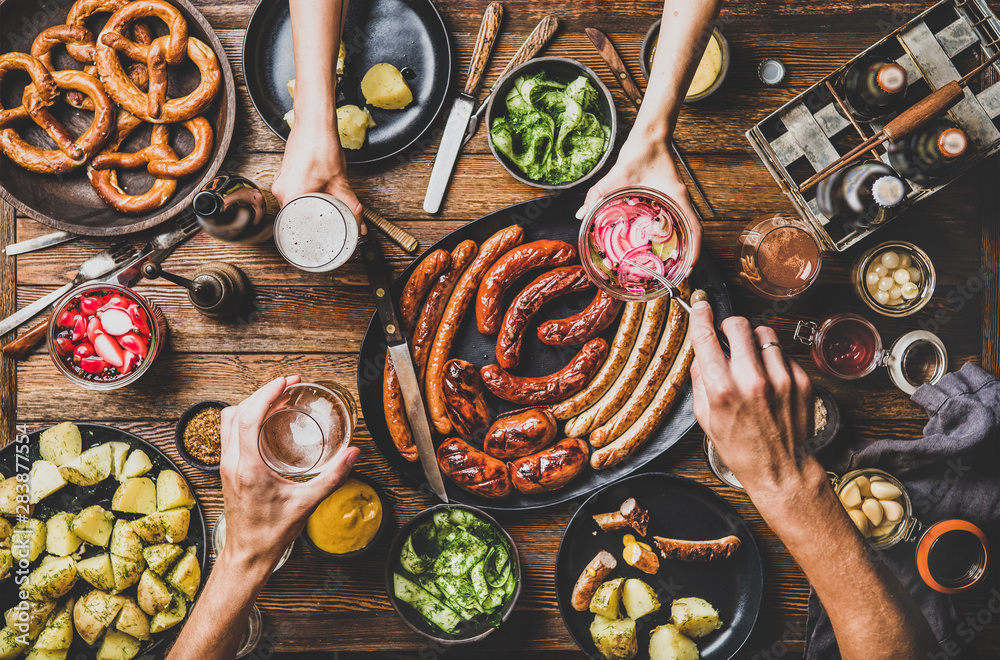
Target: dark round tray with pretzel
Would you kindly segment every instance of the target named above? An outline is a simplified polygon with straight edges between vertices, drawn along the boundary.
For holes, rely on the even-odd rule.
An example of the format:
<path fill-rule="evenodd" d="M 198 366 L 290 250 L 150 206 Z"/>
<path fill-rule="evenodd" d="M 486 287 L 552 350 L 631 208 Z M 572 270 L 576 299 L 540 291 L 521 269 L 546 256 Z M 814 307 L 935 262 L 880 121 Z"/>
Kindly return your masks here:
<path fill-rule="evenodd" d="M 189 205 L 195 193 L 217 173 L 228 150 L 235 122 L 235 82 L 221 42 L 204 16 L 187 0 L 168 0 L 186 19 L 189 35 L 202 41 L 214 51 L 219 64 L 221 79 L 218 93 L 203 114 L 213 127 L 214 139 L 208 164 L 193 174 L 180 178 L 176 190 L 161 208 L 134 214 L 123 214 L 104 202 L 88 181 L 85 165 L 62 175 L 42 174 L 23 169 L 0 152 L 0 197 L 21 212 L 53 228 L 91 236 L 108 236 L 148 229 L 172 217 Z M 0 34 L 0 53 L 29 52 L 36 36 L 47 28 L 64 23 L 74 0 L 52 0 L 41 4 L 33 0 L 0 0 L 0 22 L 5 28 Z M 180 64 L 167 66 L 167 98 L 180 98 L 196 88 L 200 80 L 199 70 L 189 58 Z M 76 108 L 60 100 L 51 109 L 53 117 L 75 138 L 90 126 L 94 113 Z M 31 79 L 21 71 L 11 71 L 5 76 L 0 89 L 0 104 L 4 109 L 21 106 L 22 92 Z M 1 130 L 15 130 L 27 143 L 46 149 L 54 148 L 54 143 L 42 128 L 28 118 Z M 149 189 L 155 180 L 144 168 L 119 171 L 119 183 L 130 194 L 139 194 Z M 169 143 L 180 158 L 187 155 L 194 147 L 194 139 L 188 130 L 171 126 Z M 152 125 L 143 123 L 121 145 L 121 151 L 131 152 L 150 144 Z M 82 69 L 83 65 L 70 57 L 62 46 L 52 52 L 56 70 Z M 110 15 L 104 13 L 91 16 L 85 26 L 96 36 Z M 158 19 L 146 19 L 154 38 L 167 34 L 167 25 Z"/>

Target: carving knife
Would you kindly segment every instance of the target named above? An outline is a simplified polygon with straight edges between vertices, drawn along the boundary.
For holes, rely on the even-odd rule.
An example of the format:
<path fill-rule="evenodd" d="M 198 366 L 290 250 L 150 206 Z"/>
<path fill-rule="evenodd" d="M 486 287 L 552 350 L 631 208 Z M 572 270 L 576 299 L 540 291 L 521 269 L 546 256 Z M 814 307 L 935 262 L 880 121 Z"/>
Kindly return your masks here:
<path fill-rule="evenodd" d="M 424 211 L 430 214 L 435 214 L 439 211 L 463 143 L 463 139 L 476 103 L 476 94 L 502 19 L 503 9 L 499 2 L 492 2 L 487 8 L 481 25 L 464 88 L 453 103 L 434 163 L 423 205 Z"/>
<path fill-rule="evenodd" d="M 558 17 L 553 14 L 549 14 L 542 19 L 498 76 L 497 80 L 503 79 L 512 69 L 535 57 L 554 35 L 559 25 Z M 469 142 L 477 131 L 481 117 L 485 111 L 494 90 L 495 83 L 481 102 L 469 121 L 468 126 L 463 142 L 463 146 Z"/>
<path fill-rule="evenodd" d="M 444 503 L 449 502 L 433 445 L 429 420 L 424 405 L 421 386 L 413 364 L 409 345 L 400 327 L 398 305 L 391 291 L 386 275 L 388 271 L 381 248 L 373 231 L 369 231 L 360 239 L 359 248 L 375 300 L 377 313 L 387 344 L 387 361 L 390 360 L 398 378 L 407 417 L 423 470 L 430 488 Z"/>

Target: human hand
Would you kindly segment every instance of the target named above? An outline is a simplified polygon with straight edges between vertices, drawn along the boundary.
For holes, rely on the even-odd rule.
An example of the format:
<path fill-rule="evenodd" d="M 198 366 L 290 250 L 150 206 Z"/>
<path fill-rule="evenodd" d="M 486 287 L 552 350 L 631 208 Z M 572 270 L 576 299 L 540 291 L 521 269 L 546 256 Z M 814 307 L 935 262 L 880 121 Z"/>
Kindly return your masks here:
<path fill-rule="evenodd" d="M 581 221 L 591 206 L 607 195 L 623 187 L 645 186 L 663 193 L 675 201 L 681 209 L 692 220 L 694 259 L 695 263 L 700 253 L 702 228 L 685 186 L 665 140 L 647 139 L 645 135 L 631 136 L 622 147 L 616 162 L 610 171 L 588 191 L 584 205 L 576 214 Z"/>
<path fill-rule="evenodd" d="M 711 305 L 704 301 L 695 304 L 690 317 L 692 344 L 696 354 L 691 370 L 696 418 L 727 465 L 744 486 L 752 499 L 787 493 L 788 488 L 814 481 L 805 478 L 807 470 L 813 472 L 820 466 L 805 449 L 804 442 L 812 435 L 815 404 L 810 379 L 796 362 L 786 357 L 773 329 L 763 326 L 753 330 L 744 317 L 729 317 L 721 324 L 731 348 L 731 359 L 726 359 L 714 329 Z"/>
<path fill-rule="evenodd" d="M 221 414 L 222 455 L 220 469 L 226 516 L 226 541 L 223 553 L 253 564 L 263 562 L 274 568 L 285 550 L 300 533 L 309 514 L 346 479 L 360 452 L 356 447 L 342 448 L 317 476 L 305 483 L 294 483 L 279 476 L 262 461 L 257 444 L 259 431 L 270 407 L 288 386 L 299 382 L 297 375 L 273 380 L 239 404 L 224 409 Z"/>

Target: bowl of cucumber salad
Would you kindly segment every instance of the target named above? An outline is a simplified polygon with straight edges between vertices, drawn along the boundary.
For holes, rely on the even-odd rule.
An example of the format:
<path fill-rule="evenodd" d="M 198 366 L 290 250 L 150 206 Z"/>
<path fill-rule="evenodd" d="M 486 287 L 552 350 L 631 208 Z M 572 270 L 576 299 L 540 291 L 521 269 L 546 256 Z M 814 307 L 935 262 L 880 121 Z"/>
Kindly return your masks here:
<path fill-rule="evenodd" d="M 417 633 L 445 645 L 475 642 L 487 637 L 508 618 L 520 593 L 521 579 L 519 556 L 512 538 L 492 517 L 475 507 L 457 504 L 441 504 L 422 511 L 401 528 L 390 546 L 386 567 L 386 585 L 390 602 L 405 623 Z"/>

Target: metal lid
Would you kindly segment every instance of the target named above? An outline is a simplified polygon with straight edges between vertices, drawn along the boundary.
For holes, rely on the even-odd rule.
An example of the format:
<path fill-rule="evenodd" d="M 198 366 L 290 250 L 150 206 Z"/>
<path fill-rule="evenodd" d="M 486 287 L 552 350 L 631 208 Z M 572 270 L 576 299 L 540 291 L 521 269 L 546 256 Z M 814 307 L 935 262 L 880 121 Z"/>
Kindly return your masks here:
<path fill-rule="evenodd" d="M 905 69 L 900 65 L 896 63 L 889 63 L 882 67 L 877 74 L 877 83 L 882 90 L 888 93 L 897 93 L 902 91 L 906 88 L 907 80 L 907 75 Z"/>
<path fill-rule="evenodd" d="M 783 81 L 786 75 L 786 67 L 779 59 L 766 59 L 759 64 L 758 71 L 758 75 L 761 81 L 768 85 L 778 85 Z"/>
<path fill-rule="evenodd" d="M 957 594 L 969 590 L 984 578 L 988 571 L 990 556 L 990 545 L 987 537 L 981 529 L 973 523 L 958 519 L 950 519 L 935 523 L 926 529 L 920 537 L 915 553 L 916 564 L 921 578 L 931 589 L 946 594 Z M 975 551 L 952 556 L 953 550 L 942 537 L 956 534 L 968 534 L 970 543 L 978 546 Z M 933 557 L 951 559 L 953 563 L 951 575 L 942 574 L 939 563 Z"/>
<path fill-rule="evenodd" d="M 938 336 L 923 330 L 916 330 L 899 337 L 891 346 L 886 357 L 886 365 L 891 380 L 898 388 L 910 396 L 923 384 L 936 384 L 947 373 L 948 359 L 946 347 Z"/>
<path fill-rule="evenodd" d="M 968 139 L 964 131 L 958 128 L 948 128 L 941 133 L 938 140 L 937 145 L 943 155 L 950 158 L 956 158 L 962 155 L 966 151 L 968 144 Z"/>
<path fill-rule="evenodd" d="M 883 207 L 893 207 L 899 204 L 905 196 L 905 186 L 900 178 L 893 176 L 883 176 L 875 181 L 872 186 L 872 193 L 877 204 Z"/>

